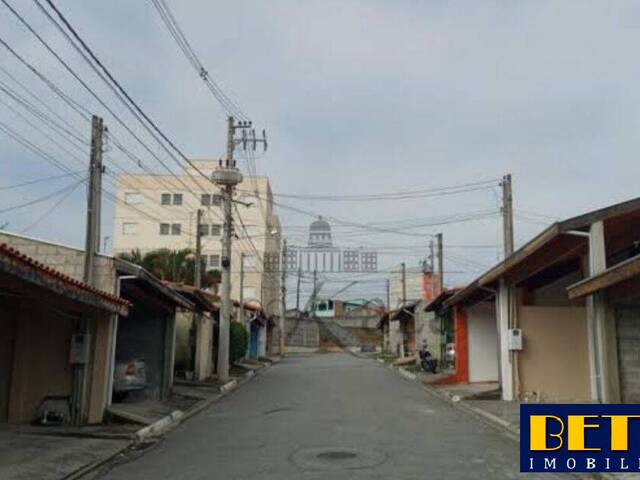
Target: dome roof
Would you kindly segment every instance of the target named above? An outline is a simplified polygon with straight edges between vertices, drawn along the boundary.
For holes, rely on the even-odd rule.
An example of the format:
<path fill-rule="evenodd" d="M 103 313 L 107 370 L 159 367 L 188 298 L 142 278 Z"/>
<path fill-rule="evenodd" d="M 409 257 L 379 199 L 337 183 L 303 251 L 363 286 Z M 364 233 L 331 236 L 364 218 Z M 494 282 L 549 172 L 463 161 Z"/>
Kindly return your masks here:
<path fill-rule="evenodd" d="M 313 222 L 310 226 L 310 231 L 315 232 L 330 232 L 331 230 L 330 224 L 326 221 L 321 218 L 323 217 L 319 217 L 319 219 Z"/>

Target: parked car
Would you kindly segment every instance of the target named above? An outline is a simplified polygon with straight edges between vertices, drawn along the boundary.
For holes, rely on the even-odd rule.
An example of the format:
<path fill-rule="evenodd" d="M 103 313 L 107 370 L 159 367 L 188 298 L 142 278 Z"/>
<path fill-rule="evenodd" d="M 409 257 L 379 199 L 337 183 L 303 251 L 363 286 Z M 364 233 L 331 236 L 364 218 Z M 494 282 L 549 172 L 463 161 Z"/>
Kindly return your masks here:
<path fill-rule="evenodd" d="M 445 347 L 445 355 L 444 360 L 446 369 L 447 368 L 453 368 L 455 365 L 455 344 L 453 343 L 447 343 Z"/>
<path fill-rule="evenodd" d="M 146 368 L 144 359 L 139 358 L 126 361 L 118 361 L 115 366 L 113 390 L 115 400 L 118 401 L 123 399 L 130 392 L 143 390 L 147 387 Z"/>

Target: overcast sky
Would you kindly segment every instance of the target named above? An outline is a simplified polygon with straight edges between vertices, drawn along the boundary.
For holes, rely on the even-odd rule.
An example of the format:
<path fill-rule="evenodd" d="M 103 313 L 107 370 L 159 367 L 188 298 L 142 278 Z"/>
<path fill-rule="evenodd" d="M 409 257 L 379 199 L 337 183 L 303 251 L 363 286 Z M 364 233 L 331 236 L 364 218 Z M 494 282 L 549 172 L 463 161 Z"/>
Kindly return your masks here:
<path fill-rule="evenodd" d="M 555 1 L 492 2 L 392 1 L 167 1 L 209 73 L 269 137 L 269 151 L 257 159 L 258 173 L 269 176 L 275 193 L 357 194 L 398 192 L 408 188 L 434 188 L 499 178 L 506 173 L 512 173 L 516 221 L 516 244 L 523 244 L 554 217 L 566 217 L 638 196 L 640 104 L 638 49 L 640 42 L 640 6 L 635 2 Z M 56 2 L 81 35 L 138 102 L 185 153 L 194 158 L 218 158 L 224 150 L 225 115 L 179 51 L 149 1 L 64 0 Z M 500 241 L 498 217 L 450 225 L 412 229 L 421 237 L 368 233 L 354 236 L 354 229 L 335 228 L 336 245 L 413 246 L 403 255 L 381 255 L 381 269 L 403 261 L 416 266 L 433 233 L 444 232 L 449 285 L 465 282 L 496 261 Z M 281 203 L 359 223 L 426 218 L 497 209 L 497 188 L 451 196 L 397 201 L 345 203 L 278 199 Z M 18 210 L 0 213 L 0 221 L 10 231 L 22 231 L 44 215 L 26 234 L 81 246 L 83 242 L 85 189 L 81 186 L 56 209 L 47 211 L 59 197 Z M 4 6 L 0 6 L 0 36 L 86 107 L 103 116 L 110 130 L 142 157 L 149 158 L 103 108 L 99 106 L 19 24 Z M 30 1 L 11 2 L 75 70 L 133 126 L 135 122 Z M 61 173 L 0 133 L 0 188 Z M 57 100 L 0 46 L 0 64 L 88 136 L 90 126 Z M 48 194 L 73 183 L 69 177 L 15 189 L 0 189 L 1 210 Z M 77 170 L 85 169 L 0 104 L 0 119 Z M 305 226 L 313 219 L 280 209 L 284 226 Z M 352 294 L 383 292 L 380 283 L 355 286 Z M 304 242 L 304 230 L 284 228 L 292 243 Z M 104 235 L 110 235 L 112 206 L 105 205 Z M 113 150 L 110 158 L 132 171 L 136 169 Z M 463 248 L 459 245 L 493 245 L 497 248 Z M 162 149 L 144 137 L 160 156 Z M 151 159 L 147 162 L 160 172 L 160 166 Z M 11 103 L 1 91 L 0 101 Z M 0 80 L 12 84 L 0 71 Z"/>

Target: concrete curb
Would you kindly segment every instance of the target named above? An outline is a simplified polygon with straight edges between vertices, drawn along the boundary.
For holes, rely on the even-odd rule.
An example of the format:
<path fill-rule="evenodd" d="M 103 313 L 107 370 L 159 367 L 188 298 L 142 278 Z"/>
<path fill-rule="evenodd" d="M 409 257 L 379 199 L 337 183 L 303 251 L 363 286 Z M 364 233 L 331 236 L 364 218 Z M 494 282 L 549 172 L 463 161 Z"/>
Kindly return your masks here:
<path fill-rule="evenodd" d="M 182 423 L 206 409 L 245 383 L 259 374 L 269 369 L 272 365 L 268 364 L 262 368 L 246 376 L 240 381 L 233 379 L 220 387 L 220 394 L 211 396 L 209 399 L 199 402 L 191 408 L 185 411 L 181 411 L 177 410 L 155 422 L 135 432 L 133 440 L 109 456 L 84 466 L 64 477 L 59 480 L 78 480 L 106 464 L 135 445 L 149 438 L 165 434 L 172 430 Z"/>
<path fill-rule="evenodd" d="M 404 368 L 401 367 L 397 369 L 400 375 L 407 379 L 412 381 L 416 381 L 417 377 L 414 373 L 411 372 Z"/>

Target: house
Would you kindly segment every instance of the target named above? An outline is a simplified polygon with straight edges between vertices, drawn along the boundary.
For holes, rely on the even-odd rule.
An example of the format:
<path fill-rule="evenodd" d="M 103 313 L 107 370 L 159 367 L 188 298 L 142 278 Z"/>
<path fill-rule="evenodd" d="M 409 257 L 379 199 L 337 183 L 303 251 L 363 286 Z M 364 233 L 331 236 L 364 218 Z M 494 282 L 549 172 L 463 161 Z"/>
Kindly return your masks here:
<path fill-rule="evenodd" d="M 115 264 L 118 274 L 119 292 L 121 296 L 132 303 L 128 319 L 118 322 L 115 346 L 115 363 L 127 363 L 140 359 L 144 360 L 146 376 L 146 387 L 142 393 L 142 397 L 161 401 L 169 396 L 173 382 L 175 354 L 176 322 L 177 309 L 181 308 L 193 311 L 195 307 L 193 303 L 140 266 L 115 258 Z"/>
<path fill-rule="evenodd" d="M 24 254 L 3 242 L 0 246 L 0 325 L 3 333 L 0 337 L 0 423 L 72 422 L 76 425 L 101 423 L 109 394 L 110 351 L 109 345 L 114 316 L 127 317 L 131 305 L 126 300 L 83 283 Z"/>
<path fill-rule="evenodd" d="M 640 227 L 640 198 L 597 210 L 553 224 L 504 260 L 486 272 L 445 302 L 445 306 L 453 309 L 456 326 L 456 349 L 458 357 L 469 356 L 468 369 L 474 364 L 472 341 L 479 349 L 482 345 L 477 333 L 470 331 L 466 334 L 467 346 L 461 333 L 481 316 L 484 327 L 484 359 L 495 358 L 498 363 L 498 376 L 504 400 L 545 401 L 557 402 L 568 401 L 618 402 L 635 398 L 629 372 L 635 368 L 635 360 L 629 352 L 635 347 L 634 338 L 640 334 L 640 323 L 634 321 L 634 284 L 631 277 L 617 282 L 634 270 L 632 256 L 637 255 Z M 471 369 L 466 379 L 463 365 L 458 380 L 472 382 Z M 495 325 L 494 339 L 490 340 L 490 323 Z"/>
<path fill-rule="evenodd" d="M 189 285 L 164 282 L 194 305 L 193 311 L 180 306 L 176 315 L 176 350 L 174 368 L 177 376 L 188 379 L 203 380 L 210 377 L 214 372 L 217 359 L 217 330 L 219 318 L 219 306 L 216 302 L 218 298 L 206 291 Z"/>
<path fill-rule="evenodd" d="M 114 376 L 118 363 L 127 362 L 133 359 L 143 359 L 146 367 L 147 387 L 141 395 L 157 399 L 165 398 L 169 393 L 173 380 L 173 367 L 175 347 L 175 312 L 178 307 L 193 309 L 193 304 L 141 267 L 110 256 L 96 254 L 94 284 L 99 290 L 127 300 L 130 305 L 127 318 L 113 313 L 107 326 L 108 339 L 107 346 L 108 362 L 107 367 L 101 374 L 105 377 L 106 392 L 100 410 L 104 411 L 113 401 Z M 28 255 L 38 261 L 79 282 L 83 279 L 85 250 L 2 231 L 0 235 L 0 241 Z"/>

